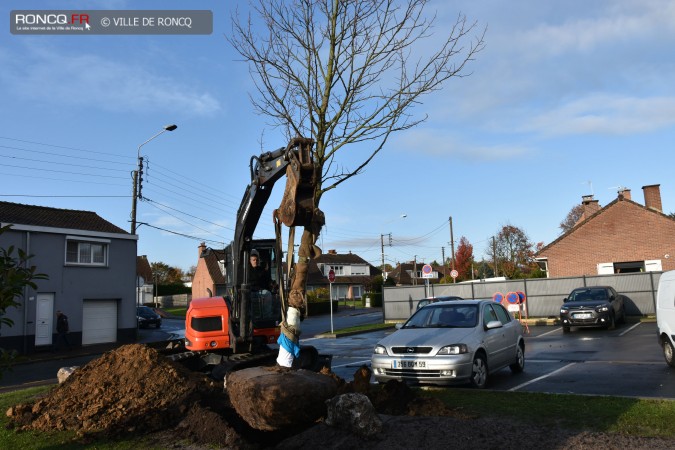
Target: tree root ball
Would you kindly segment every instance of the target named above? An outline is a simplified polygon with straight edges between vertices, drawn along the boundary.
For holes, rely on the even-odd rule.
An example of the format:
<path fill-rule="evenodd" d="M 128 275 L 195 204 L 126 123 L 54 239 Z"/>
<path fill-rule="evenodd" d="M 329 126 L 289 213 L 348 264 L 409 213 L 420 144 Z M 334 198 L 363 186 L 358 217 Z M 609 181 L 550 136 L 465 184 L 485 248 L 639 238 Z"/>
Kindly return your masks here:
<path fill-rule="evenodd" d="M 227 379 L 227 388 L 231 403 L 239 416 L 253 428 L 265 431 L 274 431 L 311 425 L 326 414 L 325 401 L 335 396 L 338 388 L 337 383 L 332 377 L 304 370 L 291 370 L 279 367 L 255 367 L 230 373 Z"/>

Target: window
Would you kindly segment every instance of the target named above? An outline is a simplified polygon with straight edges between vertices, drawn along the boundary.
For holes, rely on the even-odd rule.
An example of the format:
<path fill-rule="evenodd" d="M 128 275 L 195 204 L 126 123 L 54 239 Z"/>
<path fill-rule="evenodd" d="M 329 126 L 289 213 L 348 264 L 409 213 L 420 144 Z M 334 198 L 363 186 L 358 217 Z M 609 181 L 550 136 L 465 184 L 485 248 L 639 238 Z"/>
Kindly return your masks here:
<path fill-rule="evenodd" d="M 344 267 L 342 266 L 330 266 L 330 270 L 331 268 L 334 272 L 336 276 L 340 275 L 344 275 Z"/>
<path fill-rule="evenodd" d="M 67 239 L 66 244 L 66 264 L 73 264 L 103 266 L 107 266 L 108 248 L 109 243 L 106 241 L 87 241 L 71 239 Z"/>

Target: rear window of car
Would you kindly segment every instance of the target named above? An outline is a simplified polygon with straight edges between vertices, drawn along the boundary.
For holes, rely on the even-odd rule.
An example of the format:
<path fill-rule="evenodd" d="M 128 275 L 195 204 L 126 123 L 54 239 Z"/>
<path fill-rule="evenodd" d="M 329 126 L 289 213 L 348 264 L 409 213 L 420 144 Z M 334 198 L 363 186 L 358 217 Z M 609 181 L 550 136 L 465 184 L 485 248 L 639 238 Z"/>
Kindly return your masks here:
<path fill-rule="evenodd" d="M 591 288 L 587 289 L 573 290 L 568 299 L 571 301 L 577 301 L 600 300 L 608 300 L 607 290 L 603 288 L 601 289 L 596 289 Z"/>

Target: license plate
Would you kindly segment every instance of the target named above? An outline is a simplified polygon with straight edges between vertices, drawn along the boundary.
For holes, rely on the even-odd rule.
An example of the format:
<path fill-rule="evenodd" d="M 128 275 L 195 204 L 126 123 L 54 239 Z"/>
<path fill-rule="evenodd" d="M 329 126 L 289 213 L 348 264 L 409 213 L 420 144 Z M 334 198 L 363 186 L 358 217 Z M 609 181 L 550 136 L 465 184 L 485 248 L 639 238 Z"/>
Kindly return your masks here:
<path fill-rule="evenodd" d="M 424 361 L 416 361 L 400 360 L 398 361 L 394 361 L 392 364 L 393 368 L 425 368 L 426 366 L 426 362 Z"/>
<path fill-rule="evenodd" d="M 576 313 L 578 314 L 574 314 L 573 317 L 579 319 L 588 319 L 593 317 L 591 313 Z"/>

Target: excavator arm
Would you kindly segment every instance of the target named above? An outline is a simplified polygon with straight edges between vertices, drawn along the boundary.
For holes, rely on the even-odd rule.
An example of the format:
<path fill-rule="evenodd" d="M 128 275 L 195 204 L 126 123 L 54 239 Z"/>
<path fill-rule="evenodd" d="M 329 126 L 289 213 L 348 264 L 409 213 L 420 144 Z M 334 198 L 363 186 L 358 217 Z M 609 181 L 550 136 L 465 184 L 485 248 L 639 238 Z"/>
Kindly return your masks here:
<path fill-rule="evenodd" d="M 272 192 L 273 185 L 284 175 L 288 177 L 280 208 L 275 211 L 276 218 L 289 227 L 302 226 L 311 231 L 312 235 L 317 236 L 324 223 L 323 213 L 315 206 L 314 194 L 320 175 L 317 170 L 312 149 L 313 139 L 296 137 L 284 148 L 252 157 L 250 163 L 251 182 L 247 187 L 238 211 L 234 239 L 231 245 L 232 269 L 232 289 L 230 293 L 233 313 L 230 319 L 229 333 L 232 350 L 236 353 L 252 351 L 253 331 L 250 309 L 251 294 L 248 282 L 248 263 L 252 236 Z M 291 300 L 298 297 L 297 289 L 292 288 L 298 286 L 297 275 L 291 282 Z M 304 297 L 304 287 L 306 283 L 306 271 L 299 294 Z M 284 289 L 282 277 L 278 278 L 280 289 Z"/>

